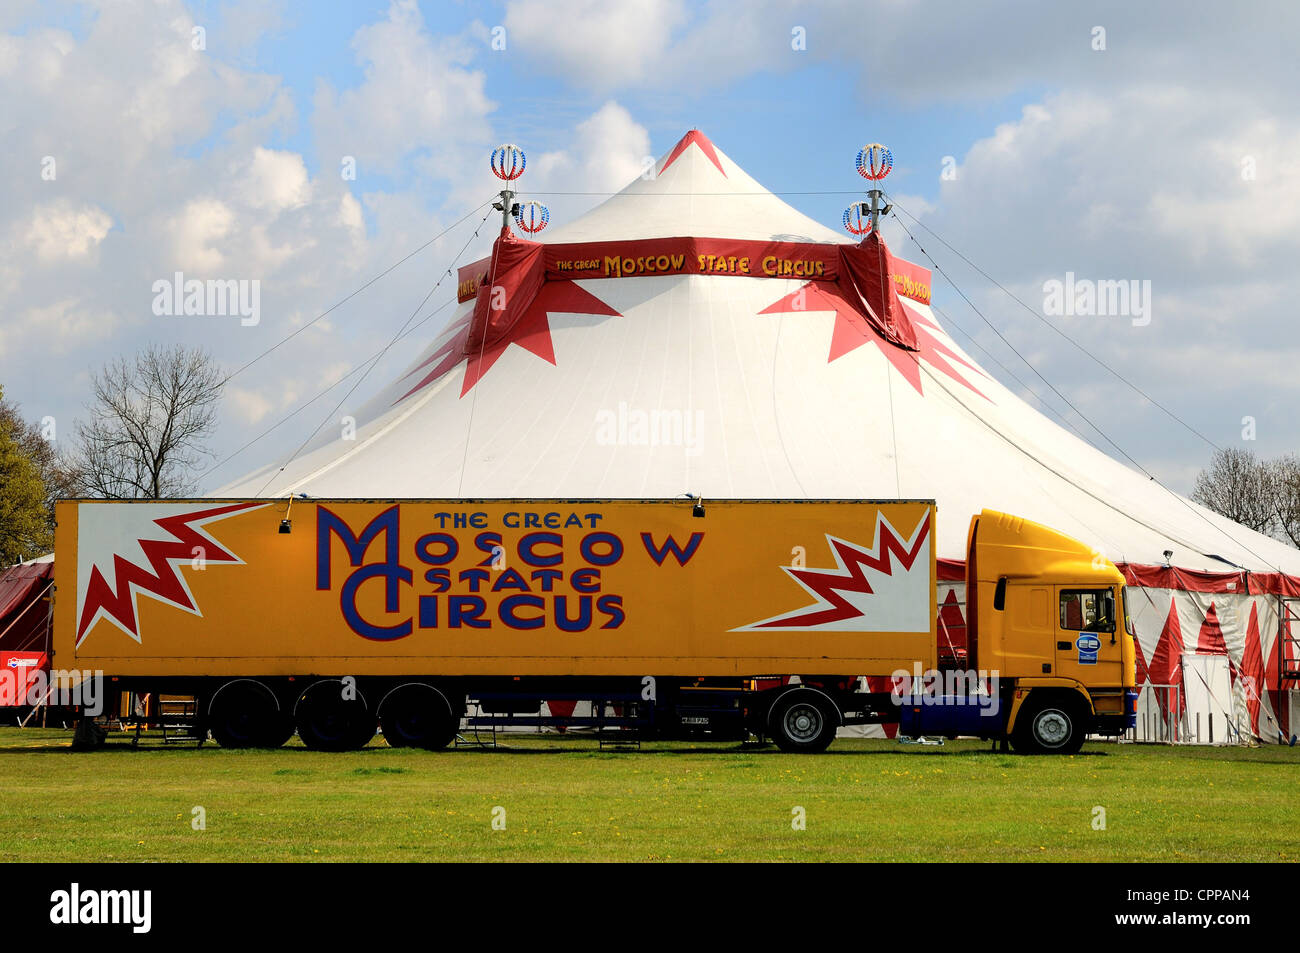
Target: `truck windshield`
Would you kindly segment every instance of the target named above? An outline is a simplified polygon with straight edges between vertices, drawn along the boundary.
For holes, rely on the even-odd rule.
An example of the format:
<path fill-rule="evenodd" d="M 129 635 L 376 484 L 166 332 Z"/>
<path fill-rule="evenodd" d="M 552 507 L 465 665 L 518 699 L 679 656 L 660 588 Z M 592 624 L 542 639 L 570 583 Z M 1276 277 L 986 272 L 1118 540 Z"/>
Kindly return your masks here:
<path fill-rule="evenodd" d="M 1074 589 L 1062 590 L 1060 596 L 1060 625 L 1062 629 L 1076 631 L 1105 632 L 1114 633 L 1116 619 L 1113 590 L 1107 588 L 1102 589 Z"/>

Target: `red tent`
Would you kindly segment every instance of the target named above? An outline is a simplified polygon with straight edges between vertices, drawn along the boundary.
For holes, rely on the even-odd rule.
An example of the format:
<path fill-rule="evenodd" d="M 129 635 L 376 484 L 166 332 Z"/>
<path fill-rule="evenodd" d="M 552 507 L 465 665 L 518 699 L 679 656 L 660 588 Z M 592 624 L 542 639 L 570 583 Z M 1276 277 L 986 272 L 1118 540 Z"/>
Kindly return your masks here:
<path fill-rule="evenodd" d="M 9 679 L 8 684 L 0 685 L 0 705 L 12 706 L 28 699 L 28 683 L 35 672 L 49 668 L 48 637 L 49 594 L 52 587 L 53 562 L 45 562 L 14 566 L 0 571 L 0 676 Z"/>
<path fill-rule="evenodd" d="M 41 562 L 14 566 L 0 571 L 0 650 L 19 651 L 42 651 L 47 647 L 45 642 L 48 607 L 48 596 L 53 577 L 53 562 Z"/>

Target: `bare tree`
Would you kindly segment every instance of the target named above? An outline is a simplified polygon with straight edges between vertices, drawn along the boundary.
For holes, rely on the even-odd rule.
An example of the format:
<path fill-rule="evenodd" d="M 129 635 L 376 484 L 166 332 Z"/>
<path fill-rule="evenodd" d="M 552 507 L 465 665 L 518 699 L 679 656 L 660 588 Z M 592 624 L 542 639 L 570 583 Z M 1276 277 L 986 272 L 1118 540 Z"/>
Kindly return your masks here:
<path fill-rule="evenodd" d="M 1267 464 L 1259 460 L 1252 451 L 1235 448 L 1216 450 L 1209 467 L 1198 475 L 1191 496 L 1193 500 L 1222 515 L 1252 530 L 1268 534 L 1274 527 L 1277 513 L 1274 497 L 1274 481 Z"/>
<path fill-rule="evenodd" d="M 213 433 L 223 379 L 219 369 L 204 350 L 180 347 L 148 347 L 131 360 L 117 359 L 92 378 L 93 400 L 88 406 L 89 420 L 77 424 L 77 444 L 72 461 L 82 495 L 111 499 L 157 499 L 187 495 L 194 490 L 193 470 L 208 452 L 203 443 Z"/>
<path fill-rule="evenodd" d="M 1273 503 L 1275 510 L 1276 526 L 1282 536 L 1289 540 L 1293 546 L 1300 547 L 1300 458 L 1293 454 L 1289 454 L 1272 461 L 1267 465 Z"/>

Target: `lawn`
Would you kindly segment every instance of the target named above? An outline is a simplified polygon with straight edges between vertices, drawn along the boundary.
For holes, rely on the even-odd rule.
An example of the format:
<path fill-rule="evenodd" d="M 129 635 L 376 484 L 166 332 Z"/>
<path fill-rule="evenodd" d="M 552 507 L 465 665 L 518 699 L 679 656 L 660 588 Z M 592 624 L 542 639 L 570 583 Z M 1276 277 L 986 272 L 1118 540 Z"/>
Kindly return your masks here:
<path fill-rule="evenodd" d="M 53 861 L 752 860 L 1293 861 L 1300 857 L 1299 748 L 1204 748 L 1090 744 L 1073 757 L 1028 757 L 993 753 L 977 742 L 953 742 L 938 748 L 905 747 L 889 741 L 841 739 L 824 755 L 793 755 L 730 744 L 654 743 L 635 751 L 601 751 L 593 739 L 553 736 L 509 739 L 510 750 L 458 749 L 435 753 L 386 747 L 381 740 L 355 754 L 312 753 L 297 744 L 265 753 L 129 744 L 129 735 L 111 733 L 108 748 L 89 754 L 66 750 L 72 734 L 59 730 L 0 728 L 0 847 L 6 860 Z M 1096 808 L 1104 808 L 1105 830 L 1095 829 Z M 806 829 L 794 829 L 801 809 Z"/>

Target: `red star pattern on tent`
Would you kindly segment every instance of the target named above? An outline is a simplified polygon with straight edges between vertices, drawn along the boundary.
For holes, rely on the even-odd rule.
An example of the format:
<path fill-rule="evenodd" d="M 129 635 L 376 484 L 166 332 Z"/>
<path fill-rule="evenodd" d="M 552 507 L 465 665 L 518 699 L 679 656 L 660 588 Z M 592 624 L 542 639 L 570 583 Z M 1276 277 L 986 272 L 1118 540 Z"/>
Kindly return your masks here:
<path fill-rule="evenodd" d="M 704 154 L 718 169 L 721 174 L 726 178 L 726 173 L 722 166 L 711 141 L 700 130 L 690 130 L 676 145 L 663 164 L 658 173 L 661 176 L 685 150 L 692 144 L 696 145 Z"/>
<path fill-rule="evenodd" d="M 1184 644 L 1175 599 L 1171 595 L 1169 612 L 1151 659 L 1148 670 L 1151 683 L 1155 685 L 1181 685 L 1181 659 L 1184 649 Z M 1157 691 L 1157 699 L 1163 713 L 1168 714 L 1169 700 L 1166 696 L 1167 689 L 1162 689 Z M 1185 701 L 1180 690 L 1178 694 L 1180 712 L 1185 708 Z"/>
<path fill-rule="evenodd" d="M 1229 656 L 1229 669 L 1231 684 L 1235 686 L 1238 676 L 1238 670 L 1228 651 L 1225 638 L 1215 605 L 1211 602 L 1198 634 L 1197 649 L 1197 654 L 1211 654 Z"/>
<path fill-rule="evenodd" d="M 1212 654 L 1227 655 L 1228 653 L 1224 636 L 1214 603 L 1211 602 L 1199 632 L 1196 653 L 1201 654 Z"/>
<path fill-rule="evenodd" d="M 842 295 L 835 282 L 811 281 L 758 313 L 769 314 L 820 311 L 834 311 L 835 319 L 828 359 L 829 363 L 868 343 L 874 344 L 893 366 L 919 394 L 924 394 L 919 359 L 984 399 L 990 399 L 963 376 L 953 364 L 959 364 L 981 377 L 986 376 L 978 367 L 962 359 L 942 341 L 940 328 L 915 310 L 904 305 L 917 333 L 918 350 L 913 352 L 891 344 L 873 330 L 865 317 Z"/>
<path fill-rule="evenodd" d="M 1149 671 L 1146 659 L 1139 639 L 1134 637 L 1135 657 L 1136 685 L 1140 687 L 1150 681 Z"/>
<path fill-rule="evenodd" d="M 1227 674 L 1235 689 L 1238 672 L 1231 654 L 1227 648 L 1227 642 L 1223 636 L 1223 626 L 1218 619 L 1218 611 L 1212 602 L 1201 624 L 1201 630 L 1196 637 L 1196 655 L 1227 655 Z"/>
<path fill-rule="evenodd" d="M 485 344 L 478 353 L 466 353 L 472 317 L 469 313 L 450 326 L 448 339 L 406 376 L 411 376 L 425 370 L 419 381 L 393 403 L 399 403 L 437 380 L 464 361 L 468 361 L 461 393 L 462 398 L 482 379 L 510 345 L 517 345 L 555 366 L 556 362 L 549 321 L 549 313 L 568 313 L 619 317 L 620 313 L 572 281 L 546 282 L 516 323 L 497 341 Z"/>
<path fill-rule="evenodd" d="M 1241 668 L 1241 680 L 1249 714 L 1252 733 L 1258 737 L 1262 695 L 1266 684 L 1263 657 L 1258 620 L 1257 605 L 1252 601 L 1244 647 Z"/>
<path fill-rule="evenodd" d="M 208 563 L 241 563 L 239 557 L 221 547 L 189 524 L 267 504 L 260 502 L 247 502 L 214 507 L 157 519 L 152 522 L 173 536 L 174 540 L 138 539 L 138 546 L 148 560 L 149 568 L 139 566 L 115 554 L 113 560 L 114 585 L 110 586 L 97 565 L 92 567 L 77 629 L 77 646 L 83 642 L 98 617 L 110 617 L 139 642 L 140 638 L 136 613 L 136 593 L 145 592 L 173 605 L 194 612 L 199 611 L 172 561 L 191 562 L 195 548 L 200 546 Z"/>
<path fill-rule="evenodd" d="M 955 590 L 950 588 L 938 612 L 937 627 L 939 638 L 939 650 L 941 654 L 947 652 L 955 656 L 961 652 L 960 658 L 966 658 L 968 650 L 967 635 L 967 628 Z"/>

